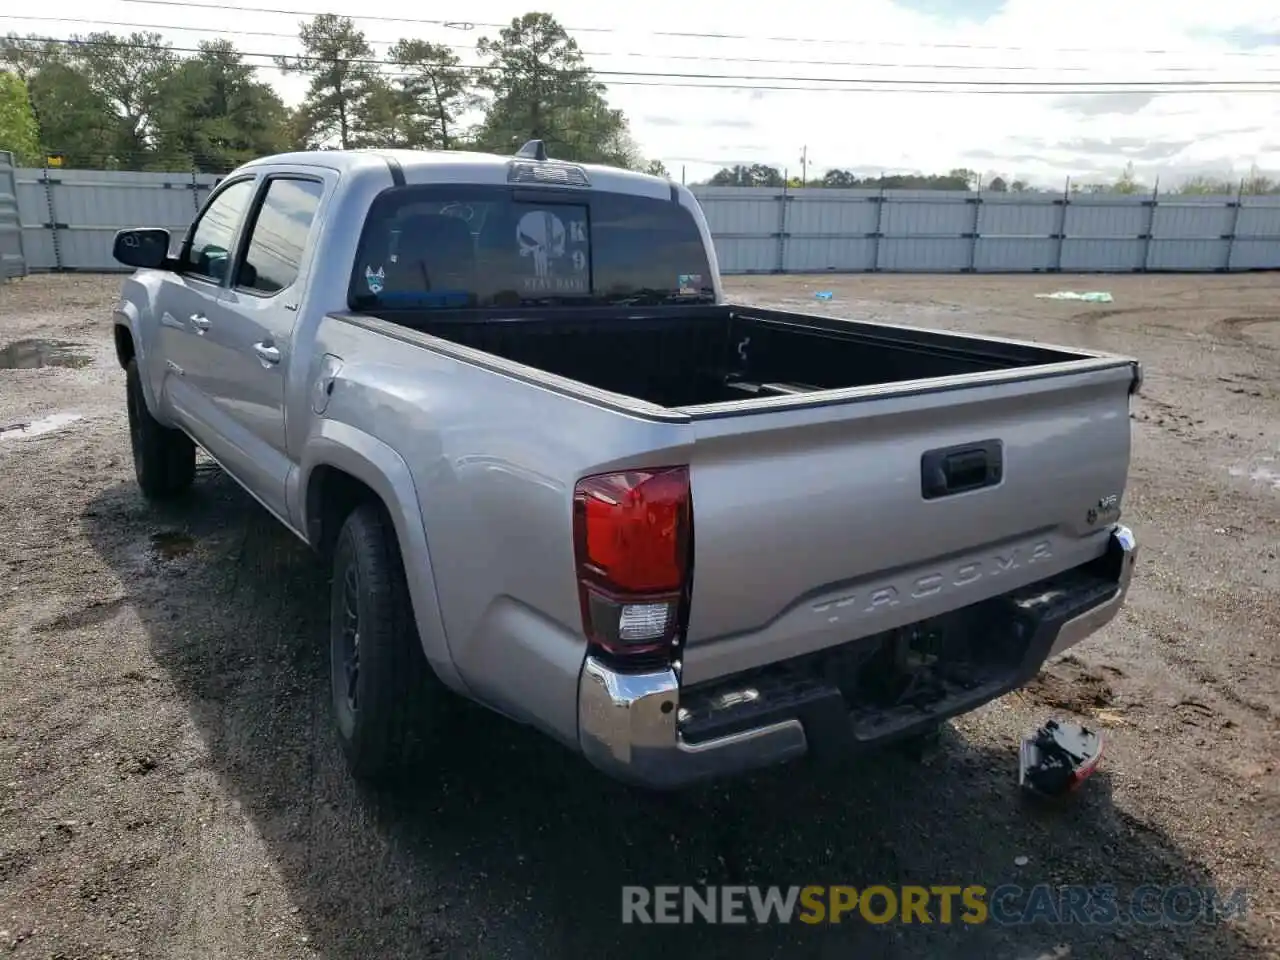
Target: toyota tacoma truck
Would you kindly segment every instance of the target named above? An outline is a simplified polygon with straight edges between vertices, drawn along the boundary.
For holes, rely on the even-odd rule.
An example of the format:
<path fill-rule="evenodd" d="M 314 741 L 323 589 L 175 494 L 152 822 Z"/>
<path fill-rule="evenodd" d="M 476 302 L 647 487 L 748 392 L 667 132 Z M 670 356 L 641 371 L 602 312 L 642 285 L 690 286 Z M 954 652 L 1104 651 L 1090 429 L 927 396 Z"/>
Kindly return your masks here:
<path fill-rule="evenodd" d="M 270 156 L 243 165 L 220 182 L 183 238 L 145 227 L 118 232 L 113 255 L 132 269 L 113 314 L 137 480 L 147 499 L 171 498 L 192 484 L 197 445 L 330 566 L 330 682 L 336 734 L 355 776 L 378 782 L 418 763 L 459 695 L 540 730 L 617 778 L 664 789 L 809 755 L 828 758 L 924 732 L 1029 681 L 1044 662 L 1109 623 L 1124 603 L 1137 551 L 1133 533 L 1118 523 L 1130 456 L 1129 402 L 1142 377 L 1136 360 L 1073 349 L 732 303 L 725 298 L 709 227 L 692 192 L 664 178 L 551 159 L 536 140 L 511 157 L 459 152 L 327 151 Z"/>

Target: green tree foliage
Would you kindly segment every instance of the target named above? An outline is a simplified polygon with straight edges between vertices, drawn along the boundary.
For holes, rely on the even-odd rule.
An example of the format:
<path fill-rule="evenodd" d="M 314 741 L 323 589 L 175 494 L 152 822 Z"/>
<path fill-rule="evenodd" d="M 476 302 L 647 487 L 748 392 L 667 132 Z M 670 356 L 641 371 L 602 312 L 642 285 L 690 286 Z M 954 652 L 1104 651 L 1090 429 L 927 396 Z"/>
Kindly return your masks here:
<path fill-rule="evenodd" d="M 1244 177 L 1199 175 L 1187 178 L 1179 186 L 1175 192 L 1183 194 L 1198 195 L 1221 195 L 1240 194 L 1251 195 L 1280 193 L 1280 183 L 1262 173 L 1253 165 Z"/>
<path fill-rule="evenodd" d="M 655 159 L 649 161 L 644 168 L 644 172 L 650 175 L 668 178 L 672 177 L 669 172 L 664 163 L 660 160 Z"/>
<path fill-rule="evenodd" d="M 216 172 L 226 170 L 255 157 L 291 149 L 288 110 L 270 86 L 257 80 L 253 68 L 243 62 L 241 54 L 226 40 L 200 43 L 199 53 L 180 62 L 164 90 L 157 113 L 157 164 L 173 169 L 195 169 Z"/>
<path fill-rule="evenodd" d="M 609 108 L 602 98 L 598 105 L 585 114 L 582 132 L 582 152 L 591 159 L 587 162 L 598 162 L 638 171 L 643 170 L 645 163 L 638 144 L 631 135 L 629 125 L 622 110 Z M 594 146 L 590 139 L 594 134 L 602 138 Z"/>
<path fill-rule="evenodd" d="M 41 41 L 34 37 L 23 38 L 14 33 L 9 33 L 0 42 L 0 63 L 5 69 L 14 73 L 25 82 L 29 81 L 40 68 L 62 56 L 63 48 L 59 45 Z"/>
<path fill-rule="evenodd" d="M 1128 195 L 1150 192 L 1148 188 L 1141 184 L 1137 179 L 1133 163 L 1129 161 L 1121 175 L 1111 187 L 1110 192 Z"/>
<path fill-rule="evenodd" d="M 85 79 L 96 97 L 106 100 L 115 112 L 118 131 L 116 151 L 131 158 L 143 156 L 155 146 L 158 132 L 157 119 L 166 86 L 172 79 L 178 60 L 160 34 L 152 33 L 134 33 L 122 38 L 108 33 L 93 33 L 76 39 L 70 52 L 72 64 Z"/>
<path fill-rule="evenodd" d="M 228 41 L 202 43 L 195 54 L 181 58 L 157 33 L 93 34 L 62 42 L 12 35 L 0 41 L 0 64 L 26 83 L 38 130 L 37 151 L 60 154 L 67 166 L 125 168 L 227 170 L 249 158 L 290 149 L 380 147 L 430 149 L 480 148 L 510 153 L 528 138 L 542 138 L 555 158 L 644 169 L 645 163 L 621 111 L 611 107 L 578 47 L 551 15 L 534 13 L 515 19 L 496 36 L 477 45 L 487 63 L 481 71 L 464 65 L 448 46 L 412 39 L 401 40 L 380 61 L 350 18 L 322 14 L 299 24 L 300 55 L 275 58 L 280 70 L 305 76 L 311 81 L 302 104 L 288 109 L 265 79 Z"/>
<path fill-rule="evenodd" d="M 0 69 L 0 150 L 11 152 L 19 164 L 35 163 L 38 155 L 38 131 L 26 82 L 14 72 Z"/>
<path fill-rule="evenodd" d="M 833 168 L 826 171 L 821 178 L 813 182 L 814 186 L 830 188 L 851 188 L 858 185 L 858 178 L 850 172 L 837 168 Z"/>
<path fill-rule="evenodd" d="M 120 122 L 109 101 L 92 87 L 84 74 L 69 63 L 55 62 L 39 70 L 28 83 L 39 128 L 42 153 L 62 155 L 68 165 L 87 167 L 108 166 L 112 157 L 117 165 L 125 147 L 120 141 Z"/>
<path fill-rule="evenodd" d="M 834 168 L 826 170 L 820 178 L 810 180 L 806 186 L 839 189 L 913 189 L 968 190 L 978 177 L 972 171 L 957 169 L 946 175 L 894 174 L 870 177 L 861 177 L 848 170 Z M 714 185 L 733 185 L 738 182 L 738 171 L 755 168 L 734 167 L 721 170 L 710 182 Z M 752 183 L 748 185 L 761 185 L 780 186 L 781 180 L 780 176 L 776 183 Z"/>
<path fill-rule="evenodd" d="M 1203 175 L 1198 175 L 1185 179 L 1175 192 L 1190 195 L 1223 195 L 1236 193 L 1240 186 L 1240 182 L 1227 179 Z"/>
<path fill-rule="evenodd" d="M 389 121 L 393 118 L 391 100 L 385 93 L 386 85 L 363 31 L 357 30 L 352 19 L 331 14 L 322 14 L 300 25 L 300 39 L 304 52 L 300 57 L 276 57 L 276 64 L 283 72 L 300 74 L 310 78 L 308 93 L 296 116 L 297 130 L 306 145 L 313 148 L 336 147 L 345 149 L 362 146 L 386 145 Z"/>
<path fill-rule="evenodd" d="M 386 58 L 393 71 L 391 103 L 402 119 L 404 145 L 422 148 L 456 149 L 461 139 L 460 118 L 481 103 L 469 72 L 465 70 L 456 54 L 447 46 L 419 40 L 406 40 L 399 42 L 389 50 Z"/>
<path fill-rule="evenodd" d="M 125 122 L 111 101 L 95 84 L 76 56 L 77 48 L 9 34 L 0 45 L 0 61 L 26 80 L 39 132 L 40 154 L 60 154 L 68 166 L 105 167 L 118 166 L 120 156 L 129 149 L 121 136 Z"/>
<path fill-rule="evenodd" d="M 380 80 L 370 86 L 362 108 L 356 118 L 356 122 L 349 145 L 355 147 L 408 148 L 415 146 L 413 117 L 405 111 L 406 105 L 400 92 L 387 83 Z"/>
<path fill-rule="evenodd" d="M 640 159 L 627 130 L 627 122 L 621 111 L 608 107 L 604 87 L 595 80 L 576 42 L 550 14 L 529 12 L 501 30 L 497 39 L 481 38 L 476 51 L 489 62 L 478 81 L 490 98 L 476 140 L 483 149 L 509 154 L 529 139 L 543 139 L 551 155 L 566 160 L 636 166 Z"/>
<path fill-rule="evenodd" d="M 1249 173 L 1243 179 L 1241 185 L 1241 193 L 1248 195 L 1272 194 L 1280 192 L 1280 185 L 1272 178 L 1262 174 L 1256 166 L 1251 166 Z"/>
<path fill-rule="evenodd" d="M 762 164 L 737 165 L 719 170 L 709 181 L 709 185 L 721 186 L 780 187 L 784 185 L 783 175 L 776 168 Z"/>

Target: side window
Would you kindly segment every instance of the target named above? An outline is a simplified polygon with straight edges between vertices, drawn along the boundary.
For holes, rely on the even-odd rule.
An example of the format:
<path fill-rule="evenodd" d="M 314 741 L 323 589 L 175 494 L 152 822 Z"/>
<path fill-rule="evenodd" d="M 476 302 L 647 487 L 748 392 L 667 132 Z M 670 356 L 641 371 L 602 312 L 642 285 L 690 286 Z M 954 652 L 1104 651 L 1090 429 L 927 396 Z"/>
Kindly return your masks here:
<path fill-rule="evenodd" d="M 242 219 L 254 192 L 254 180 L 245 180 L 231 185 L 217 196 L 198 222 L 183 261 L 184 272 L 220 282 L 225 278 L 236 230 Z"/>
<path fill-rule="evenodd" d="M 244 260 L 239 269 L 236 284 L 237 288 L 270 295 L 291 286 L 297 276 L 310 231 L 323 191 L 323 184 L 315 181 L 275 177 L 268 182 L 267 191 L 255 220 Z"/>

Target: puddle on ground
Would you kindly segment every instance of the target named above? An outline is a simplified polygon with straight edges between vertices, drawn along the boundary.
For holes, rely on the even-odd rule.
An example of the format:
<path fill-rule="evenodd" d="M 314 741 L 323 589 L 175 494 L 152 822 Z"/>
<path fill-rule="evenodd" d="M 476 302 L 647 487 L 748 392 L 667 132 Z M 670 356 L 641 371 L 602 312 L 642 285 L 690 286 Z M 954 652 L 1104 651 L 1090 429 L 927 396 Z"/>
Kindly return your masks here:
<path fill-rule="evenodd" d="M 150 538 L 152 550 L 160 559 L 170 561 L 184 557 L 191 553 L 195 546 L 195 539 L 188 534 L 178 531 L 161 531 L 152 534 Z"/>
<path fill-rule="evenodd" d="M 88 365 L 91 361 L 90 357 L 74 351 L 82 345 L 63 341 L 38 339 L 25 339 L 12 342 L 0 348 L 0 369 L 32 369 L 46 367 L 62 367 L 79 368 Z"/>
<path fill-rule="evenodd" d="M 6 441 L 33 437 L 46 434 L 83 419 L 83 415 L 74 413 L 57 413 L 30 421 L 19 421 L 6 424 L 0 424 L 0 441 Z"/>
<path fill-rule="evenodd" d="M 1254 482 L 1269 484 L 1273 489 L 1280 490 L 1280 467 L 1274 457 L 1263 457 L 1261 463 L 1250 468 L 1232 467 L 1227 470 L 1232 477 L 1246 478 Z"/>

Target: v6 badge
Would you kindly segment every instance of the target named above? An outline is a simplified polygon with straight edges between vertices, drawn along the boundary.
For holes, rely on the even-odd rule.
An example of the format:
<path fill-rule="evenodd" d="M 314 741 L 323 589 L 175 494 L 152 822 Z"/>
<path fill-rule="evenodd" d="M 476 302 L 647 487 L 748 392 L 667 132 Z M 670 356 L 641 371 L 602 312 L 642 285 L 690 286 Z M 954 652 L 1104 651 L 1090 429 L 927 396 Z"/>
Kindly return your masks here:
<path fill-rule="evenodd" d="M 1091 507 L 1087 514 L 1087 522 L 1092 525 L 1102 522 L 1113 522 L 1119 519 L 1120 514 L 1119 495 L 1114 494 L 1099 499 L 1095 507 Z"/>

